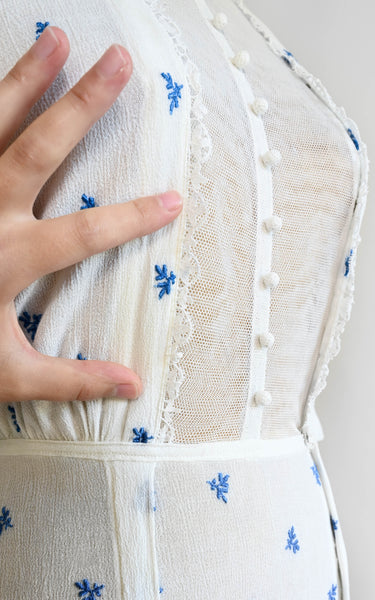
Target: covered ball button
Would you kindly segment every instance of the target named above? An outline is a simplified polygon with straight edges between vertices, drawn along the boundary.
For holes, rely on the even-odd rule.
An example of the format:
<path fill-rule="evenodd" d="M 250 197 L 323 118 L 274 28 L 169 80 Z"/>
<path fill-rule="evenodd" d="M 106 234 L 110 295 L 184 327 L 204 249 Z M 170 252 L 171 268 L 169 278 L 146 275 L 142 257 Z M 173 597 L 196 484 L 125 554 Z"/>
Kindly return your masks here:
<path fill-rule="evenodd" d="M 228 20 L 226 14 L 222 12 L 218 13 L 217 12 L 212 22 L 215 28 L 222 31 L 227 24 Z"/>
<path fill-rule="evenodd" d="M 255 403 L 258 405 L 270 405 L 272 402 L 272 398 L 271 394 L 267 391 L 263 390 L 262 391 L 258 391 L 254 396 Z"/>
<path fill-rule="evenodd" d="M 279 216 L 275 215 L 272 215 L 272 216 L 264 220 L 264 225 L 267 231 L 270 232 L 279 232 L 282 226 L 282 220 Z"/>
<path fill-rule="evenodd" d="M 281 158 L 281 153 L 276 149 L 272 149 L 263 154 L 261 158 L 264 166 L 269 167 L 274 166 L 280 163 L 282 156 Z"/>
<path fill-rule="evenodd" d="M 250 58 L 249 53 L 245 50 L 243 50 L 239 52 L 232 58 L 232 62 L 237 68 L 242 69 L 249 63 Z"/>
<path fill-rule="evenodd" d="M 265 288 L 268 288 L 273 289 L 278 285 L 280 280 L 279 275 L 275 272 L 268 272 L 263 278 L 263 284 Z"/>
<path fill-rule="evenodd" d="M 255 98 L 253 102 L 250 106 L 255 115 L 260 116 L 266 113 L 268 109 L 268 101 L 264 98 Z"/>
<path fill-rule="evenodd" d="M 264 332 L 266 333 L 259 334 L 258 339 L 259 345 L 262 347 L 271 348 L 274 343 L 274 338 L 273 334 L 269 332 Z"/>

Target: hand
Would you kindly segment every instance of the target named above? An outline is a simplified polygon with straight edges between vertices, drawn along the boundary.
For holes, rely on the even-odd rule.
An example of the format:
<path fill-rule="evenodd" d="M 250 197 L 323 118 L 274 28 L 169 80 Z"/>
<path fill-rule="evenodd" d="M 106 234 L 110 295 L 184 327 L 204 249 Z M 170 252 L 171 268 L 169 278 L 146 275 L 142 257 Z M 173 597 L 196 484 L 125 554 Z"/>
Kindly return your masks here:
<path fill-rule="evenodd" d="M 10 140 L 24 120 L 30 109 L 51 84 L 67 59 L 70 50 L 67 36 L 60 28 L 47 26 L 41 36 L 0 82 L 0 328 L 0 402 L 39 400 L 62 401 L 87 400 L 102 397 L 117 397 L 136 398 L 142 391 L 141 381 L 135 373 L 121 364 L 101 361 L 56 358 L 41 354 L 31 346 L 19 325 L 13 299 L 31 283 L 44 275 L 64 268 L 88 257 L 159 229 L 176 218 L 181 211 L 181 203 L 173 208 L 164 206 L 159 196 L 142 197 L 122 204 L 91 208 L 53 219 L 36 219 L 33 214 L 33 205 L 40 189 L 69 153 L 92 126 L 111 106 L 132 75 L 132 63 L 129 53 L 121 46 L 113 44 L 70 91 L 36 119 L 9 145 Z M 178 192 L 172 192 L 170 197 L 181 200 Z M 118 385 L 125 386 L 121 394 L 117 389 Z"/>

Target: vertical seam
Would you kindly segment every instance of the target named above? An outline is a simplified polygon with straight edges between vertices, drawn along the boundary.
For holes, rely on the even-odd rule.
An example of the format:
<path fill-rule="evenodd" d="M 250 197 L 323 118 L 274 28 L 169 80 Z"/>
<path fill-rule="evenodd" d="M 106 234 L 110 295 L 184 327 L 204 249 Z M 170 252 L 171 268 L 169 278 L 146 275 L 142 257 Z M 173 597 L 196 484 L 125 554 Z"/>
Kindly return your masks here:
<path fill-rule="evenodd" d="M 112 512 L 112 538 L 114 549 L 114 553 L 117 558 L 116 568 L 117 572 L 117 578 L 120 583 L 120 599 L 125 600 L 125 592 L 122 574 L 123 574 L 119 535 L 119 522 L 118 520 L 115 502 L 115 479 L 114 466 L 106 461 L 103 460 L 106 472 L 108 484 L 108 507 L 111 514 Z"/>
<path fill-rule="evenodd" d="M 155 600 L 159 599 L 159 572 L 157 559 L 156 542 L 156 530 L 154 505 L 155 499 L 155 477 L 156 461 L 150 465 L 149 482 L 148 514 L 149 544 L 149 557 L 153 567 L 153 571 L 152 575 L 153 581 L 153 585 L 155 592 Z"/>

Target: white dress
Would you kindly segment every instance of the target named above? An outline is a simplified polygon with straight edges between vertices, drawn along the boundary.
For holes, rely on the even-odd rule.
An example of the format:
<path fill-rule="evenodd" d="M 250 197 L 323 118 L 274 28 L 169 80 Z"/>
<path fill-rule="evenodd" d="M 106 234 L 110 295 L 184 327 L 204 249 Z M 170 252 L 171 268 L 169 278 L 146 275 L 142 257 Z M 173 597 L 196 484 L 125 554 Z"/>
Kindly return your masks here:
<path fill-rule="evenodd" d="M 340 338 L 351 310 L 359 232 L 366 201 L 368 164 L 366 150 L 356 126 L 323 87 L 249 10 L 250 4 L 239 0 L 51 0 L 44 4 L 36 0 L 2 1 L 0 8 L 0 74 L 2 78 L 33 42 L 37 31 L 50 24 L 64 29 L 70 41 L 71 53 L 55 81 L 33 108 L 18 134 L 76 83 L 114 41 L 128 48 L 133 61 L 133 75 L 111 108 L 98 120 L 41 189 L 33 208 L 36 218 L 47 219 L 177 188 L 184 198 L 184 209 L 175 221 L 155 232 L 103 252 L 38 280 L 20 293 L 15 300 L 20 326 L 35 350 L 53 357 L 114 361 L 132 368 L 142 379 L 144 391 L 137 400 L 101 398 L 86 402 L 52 402 L 45 399 L 0 404 L 0 599 L 84 600 L 213 600 L 349 600 L 349 574 L 341 524 L 318 447 L 323 436 L 314 401 L 326 384 L 329 360 L 339 352 Z"/>

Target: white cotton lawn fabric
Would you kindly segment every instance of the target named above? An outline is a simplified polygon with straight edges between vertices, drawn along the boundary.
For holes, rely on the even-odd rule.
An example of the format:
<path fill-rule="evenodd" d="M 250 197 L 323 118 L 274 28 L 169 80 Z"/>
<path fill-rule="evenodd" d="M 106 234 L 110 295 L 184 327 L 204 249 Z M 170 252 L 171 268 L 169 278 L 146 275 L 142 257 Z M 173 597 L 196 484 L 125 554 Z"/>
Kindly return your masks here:
<path fill-rule="evenodd" d="M 73 213 L 84 208 L 83 194 L 95 200 L 89 210 L 176 188 L 185 199 L 182 214 L 168 226 L 37 280 L 18 295 L 15 301 L 20 326 L 33 348 L 48 356 L 117 362 L 132 368 L 142 379 L 144 391 L 137 400 L 109 398 L 58 403 L 43 399 L 0 404 L 0 600 L 38 599 L 193 600 L 350 600 L 349 574 L 343 532 L 318 445 L 324 436 L 314 402 L 326 384 L 329 361 L 339 352 L 342 334 L 353 303 L 355 264 L 367 194 L 368 156 L 357 128 L 322 85 L 251 11 L 251 1 L 238 0 L 17 0 L 4 0 L 0 6 L 0 77 L 4 76 L 35 40 L 38 21 L 63 28 L 70 40 L 70 56 L 54 82 L 32 109 L 16 136 L 74 85 L 112 43 L 125 45 L 133 60 L 133 75 L 112 106 L 93 126 L 44 185 L 35 201 L 34 215 L 42 220 Z"/>

